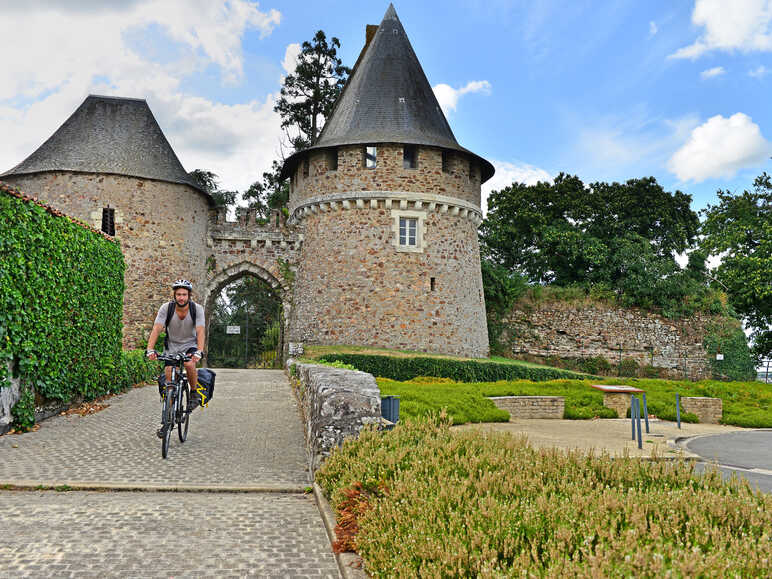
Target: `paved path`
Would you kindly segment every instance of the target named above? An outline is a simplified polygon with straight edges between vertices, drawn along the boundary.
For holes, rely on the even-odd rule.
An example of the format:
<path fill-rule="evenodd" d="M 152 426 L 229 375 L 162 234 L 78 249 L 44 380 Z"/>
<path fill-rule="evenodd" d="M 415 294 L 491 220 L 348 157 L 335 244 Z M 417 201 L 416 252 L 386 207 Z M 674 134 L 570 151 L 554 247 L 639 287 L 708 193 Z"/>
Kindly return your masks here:
<path fill-rule="evenodd" d="M 60 416 L 44 422 L 38 432 L 0 437 L 0 485 L 68 485 L 81 488 L 132 489 L 136 492 L 0 491 L 0 571 L 4 576 L 237 577 L 338 577 L 338 569 L 313 496 L 301 493 L 310 484 L 301 421 L 285 375 L 280 371 L 218 370 L 214 402 L 192 415 L 188 440 L 182 445 L 174 433 L 168 459 L 162 459 L 156 431 L 160 421 L 160 405 L 156 386 L 138 388 L 109 400 L 110 408 L 89 416 Z M 180 547 L 176 541 L 187 529 L 196 547 Z M 211 492 L 161 492 L 165 489 Z"/>

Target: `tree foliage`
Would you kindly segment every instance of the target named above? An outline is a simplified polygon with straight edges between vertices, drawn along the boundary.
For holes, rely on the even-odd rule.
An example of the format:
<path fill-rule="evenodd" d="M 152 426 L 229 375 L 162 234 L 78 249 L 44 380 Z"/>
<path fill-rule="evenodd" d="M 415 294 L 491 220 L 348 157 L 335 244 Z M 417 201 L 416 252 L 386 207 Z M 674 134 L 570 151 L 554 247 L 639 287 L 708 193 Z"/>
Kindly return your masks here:
<path fill-rule="evenodd" d="M 280 209 L 288 204 L 289 196 L 289 184 L 286 180 L 282 180 L 280 176 L 282 165 L 274 159 L 271 170 L 263 173 L 261 181 L 254 182 L 243 194 L 244 199 L 248 202 L 250 207 L 256 209 L 259 215 L 267 217 L 271 209 Z"/>
<path fill-rule="evenodd" d="M 210 171 L 199 169 L 195 169 L 189 173 L 196 183 L 214 199 L 215 203 L 218 207 L 229 207 L 235 204 L 238 192 L 234 191 L 221 190 L 219 187 L 219 179 L 217 175 Z"/>
<path fill-rule="evenodd" d="M 726 289 L 731 304 L 753 330 L 754 352 L 758 358 L 772 356 L 772 180 L 768 174 L 764 173 L 754 181 L 754 189 L 735 196 L 727 191 L 718 191 L 719 204 L 709 205 L 702 213 L 705 219 L 701 231 L 703 235 L 701 247 L 706 254 L 721 257 L 721 262 L 714 272 L 716 281 Z"/>
<path fill-rule="evenodd" d="M 608 288 L 615 291 L 625 305 L 655 306 L 666 307 L 673 316 L 688 313 L 706 296 L 703 256 L 693 255 L 688 267 L 683 271 L 675 261 L 674 253 L 685 251 L 693 243 L 699 228 L 698 215 L 690 209 L 691 196 L 678 191 L 671 193 L 664 190 L 653 177 L 611 183 L 599 182 L 586 186 L 578 177 L 560 173 L 552 183 L 542 182 L 532 185 L 517 183 L 491 194 L 488 200 L 488 213 L 481 227 L 481 246 L 484 259 L 507 270 L 523 274 L 531 283 Z M 684 302 L 684 296 L 691 296 L 694 303 Z"/>
<path fill-rule="evenodd" d="M 330 115 L 336 101 L 346 82 L 350 69 L 343 65 L 336 52 L 340 47 L 340 40 L 334 36 L 328 41 L 324 31 L 318 30 L 311 42 L 303 41 L 295 70 L 286 76 L 280 97 L 277 101 L 274 109 L 282 118 L 282 126 L 287 132 L 294 150 L 304 149 L 314 143 L 325 121 Z"/>

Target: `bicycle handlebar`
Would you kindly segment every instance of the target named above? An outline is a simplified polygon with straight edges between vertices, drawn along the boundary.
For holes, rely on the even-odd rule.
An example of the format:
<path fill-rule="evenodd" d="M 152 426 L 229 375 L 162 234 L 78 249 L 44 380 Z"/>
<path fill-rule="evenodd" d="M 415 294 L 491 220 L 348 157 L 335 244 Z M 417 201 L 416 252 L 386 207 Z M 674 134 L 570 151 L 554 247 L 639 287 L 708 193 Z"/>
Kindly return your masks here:
<path fill-rule="evenodd" d="M 176 362 L 182 361 L 184 362 L 192 360 L 192 355 L 184 353 L 180 353 L 172 355 L 166 355 L 158 353 L 156 354 L 157 358 L 156 359 L 161 361 Z"/>

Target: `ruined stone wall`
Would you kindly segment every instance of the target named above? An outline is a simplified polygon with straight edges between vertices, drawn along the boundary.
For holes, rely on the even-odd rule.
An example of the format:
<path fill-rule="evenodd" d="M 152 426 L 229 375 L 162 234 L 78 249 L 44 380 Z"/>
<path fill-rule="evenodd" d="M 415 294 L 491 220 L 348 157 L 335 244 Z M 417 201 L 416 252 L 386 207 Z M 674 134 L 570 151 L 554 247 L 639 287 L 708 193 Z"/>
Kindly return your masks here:
<path fill-rule="evenodd" d="M 489 397 L 498 408 L 509 412 L 511 419 L 562 419 L 564 415 L 565 403 L 565 398 L 561 396 L 503 396 L 499 397 Z"/>
<path fill-rule="evenodd" d="M 115 232 L 126 260 L 124 304 L 124 348 L 141 347 L 150 330 L 159 306 L 171 298 L 170 282 L 182 277 L 190 280 L 199 292 L 193 295 L 194 300 L 202 301 L 206 298 L 200 292 L 206 279 L 206 235 L 209 207 L 206 197 L 190 186 L 123 176 L 56 171 L 7 178 L 7 182 L 65 213 L 100 229 L 103 207 L 115 208 Z"/>
<path fill-rule="evenodd" d="M 617 308 L 594 302 L 580 303 L 557 302 L 529 303 L 517 304 L 514 310 L 503 320 L 504 330 L 500 342 L 509 344 L 513 356 L 529 355 L 538 357 L 583 358 L 602 356 L 614 366 L 623 358 L 632 358 L 641 366 L 649 365 L 664 369 L 670 376 L 694 379 L 711 378 L 712 372 L 709 358 L 703 345 L 708 326 L 716 321 L 716 317 L 700 314 L 681 320 L 671 320 L 656 314 L 635 309 Z"/>
<path fill-rule="evenodd" d="M 308 177 L 305 176 L 304 159 L 300 163 L 291 181 L 293 202 L 299 202 L 315 196 L 356 191 L 383 191 L 424 193 L 429 192 L 439 195 L 456 197 L 480 208 L 480 168 L 471 156 L 466 156 L 458 152 L 448 152 L 447 172 L 442 169 L 442 149 L 418 146 L 417 168 L 413 169 L 403 169 L 403 145 L 389 144 L 377 144 L 377 166 L 372 169 L 364 169 L 364 145 L 343 146 L 333 149 L 310 152 L 308 159 Z M 337 170 L 331 170 L 330 155 L 336 155 L 338 160 Z"/>

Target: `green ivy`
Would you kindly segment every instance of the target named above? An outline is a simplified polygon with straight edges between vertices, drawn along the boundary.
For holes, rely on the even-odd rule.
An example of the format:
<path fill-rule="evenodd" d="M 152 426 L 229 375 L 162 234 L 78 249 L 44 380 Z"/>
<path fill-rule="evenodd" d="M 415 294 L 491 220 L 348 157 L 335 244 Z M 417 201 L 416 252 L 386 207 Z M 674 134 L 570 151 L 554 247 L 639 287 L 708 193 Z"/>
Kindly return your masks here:
<path fill-rule="evenodd" d="M 132 373 L 135 363 L 125 361 L 121 349 L 124 262 L 119 243 L 89 227 L 21 195 L 18 191 L 0 185 L 0 346 L 0 387 L 8 387 L 7 364 L 11 365 L 21 381 L 23 397 L 13 410 L 18 422 L 29 425 L 31 415 L 29 397 L 36 395 L 49 400 L 69 401 L 78 395 L 88 399 L 116 390 L 116 380 L 124 371 Z"/>
<path fill-rule="evenodd" d="M 716 323 L 709 327 L 703 342 L 704 347 L 709 356 L 713 373 L 715 379 L 724 380 L 734 380 L 741 381 L 754 379 L 756 375 L 755 366 L 748 345 L 746 337 L 737 321 L 733 320 L 722 323 Z M 716 354 L 723 354 L 723 360 L 716 360 Z"/>
<path fill-rule="evenodd" d="M 21 386 L 20 398 L 16 404 L 12 407 L 11 412 L 13 420 L 13 428 L 20 430 L 28 430 L 35 424 L 35 417 L 34 412 L 35 408 L 34 401 L 34 394 L 32 390 L 29 386 Z"/>

